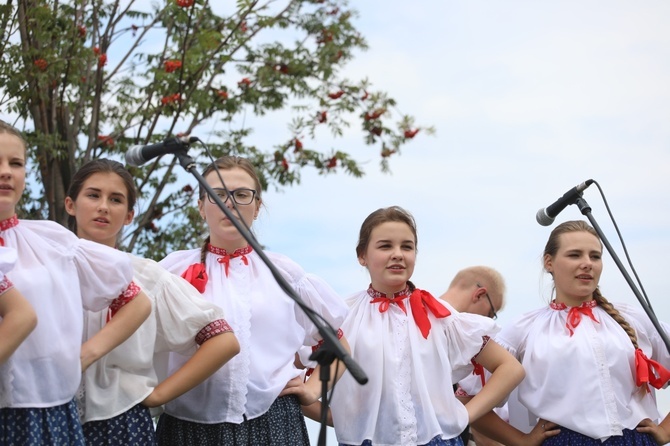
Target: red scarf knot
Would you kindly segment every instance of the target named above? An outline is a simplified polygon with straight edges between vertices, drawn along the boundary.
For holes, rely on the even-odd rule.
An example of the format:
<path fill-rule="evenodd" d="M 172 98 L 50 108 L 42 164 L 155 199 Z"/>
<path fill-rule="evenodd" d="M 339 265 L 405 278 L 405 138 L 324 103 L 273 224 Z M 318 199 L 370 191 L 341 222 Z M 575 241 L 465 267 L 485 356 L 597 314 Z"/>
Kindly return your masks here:
<path fill-rule="evenodd" d="M 407 311 L 403 300 L 409 296 L 405 294 L 406 295 L 401 295 L 397 297 L 390 298 L 384 297 L 377 297 L 372 299 L 369 303 L 381 303 L 379 307 L 379 312 L 382 313 L 386 312 L 391 304 L 395 304 L 407 315 Z"/>
<path fill-rule="evenodd" d="M 473 359 L 471 359 L 471 361 L 474 367 L 473 374 L 473 375 L 477 375 L 480 376 L 480 379 L 483 387 L 485 384 L 485 370 L 483 366 Z"/>
<path fill-rule="evenodd" d="M 208 277 L 204 263 L 196 263 L 189 266 L 185 272 L 180 276 L 183 278 L 194 286 L 201 294 L 204 293 L 208 279 Z"/>
<path fill-rule="evenodd" d="M 252 252 L 252 247 L 248 245 L 247 247 L 236 249 L 231 255 L 224 249 L 215 247 L 209 243 L 207 247 L 208 251 L 221 256 L 217 260 L 219 263 L 224 265 L 224 271 L 227 278 L 229 275 L 230 259 L 240 257 L 245 266 L 249 264 L 246 255 Z"/>
<path fill-rule="evenodd" d="M 443 318 L 451 315 L 450 311 L 428 292 L 420 289 L 414 289 L 410 295 L 409 286 L 402 291 L 394 294 L 390 299 L 383 293 L 376 291 L 370 286 L 367 293 L 373 298 L 369 303 L 381 303 L 379 307 L 380 313 L 384 313 L 392 303 L 397 304 L 402 311 L 407 315 L 407 309 L 403 300 L 408 297 L 414 320 L 416 324 L 419 328 L 424 338 L 427 338 L 431 328 L 431 324 L 428 315 L 428 309 L 436 318 Z"/>
<path fill-rule="evenodd" d="M 651 385 L 657 389 L 662 388 L 670 379 L 670 372 L 659 363 L 646 357 L 642 350 L 638 348 L 635 352 L 636 386 L 646 385 L 645 386 Z"/>
<path fill-rule="evenodd" d="M 598 305 L 596 300 L 591 300 L 584 302 L 579 307 L 570 307 L 570 309 L 567 316 L 566 327 L 569 331 L 571 337 L 574 333 L 574 331 L 581 321 L 582 315 L 586 315 L 595 322 L 600 323 L 593 314 L 592 309 Z M 565 303 L 552 301 L 550 304 L 550 308 L 554 310 L 561 311 L 568 308 Z"/>
<path fill-rule="evenodd" d="M 419 328 L 424 338 L 427 339 L 429 333 L 431 328 L 431 324 L 428 315 L 427 310 L 430 310 L 436 318 L 443 318 L 448 316 L 452 313 L 433 296 L 425 290 L 415 289 L 410 296 L 410 304 L 415 322 Z"/>

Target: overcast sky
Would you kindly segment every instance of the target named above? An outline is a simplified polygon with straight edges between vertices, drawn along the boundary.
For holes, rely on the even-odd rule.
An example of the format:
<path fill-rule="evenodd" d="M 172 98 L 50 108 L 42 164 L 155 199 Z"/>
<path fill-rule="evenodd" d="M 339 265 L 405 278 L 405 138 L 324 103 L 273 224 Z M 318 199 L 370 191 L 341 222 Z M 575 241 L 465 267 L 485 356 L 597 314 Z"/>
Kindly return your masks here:
<path fill-rule="evenodd" d="M 304 174 L 302 185 L 264 196 L 267 208 L 254 229 L 268 249 L 286 254 L 308 269 L 326 279 L 343 297 L 368 286 L 369 277 L 356 260 L 354 249 L 360 224 L 369 213 L 382 206 L 401 205 L 417 217 L 419 254 L 413 282 L 439 296 L 459 268 L 479 264 L 494 266 L 506 277 L 509 302 L 499 318 L 501 326 L 548 301 L 550 283 L 541 271 L 541 253 L 551 228 L 537 225 L 534 214 L 583 180 L 594 179 L 601 185 L 625 241 L 635 267 L 659 319 L 670 322 L 666 256 L 670 249 L 670 3 L 663 1 L 518 1 L 492 2 L 419 0 L 412 2 L 366 0 L 353 2 L 360 12 L 359 27 L 371 46 L 349 66 L 348 76 L 355 78 L 367 75 L 376 87 L 387 90 L 398 100 L 399 108 L 438 130 L 435 136 L 420 135 L 391 161 L 392 176 L 376 172 L 377 159 L 355 131 L 339 144 L 368 166 L 365 179 Z M 638 302 L 608 254 L 600 288 L 610 301 Z M 595 184 L 583 193 L 593 215 L 624 262 L 625 257 Z M 577 206 L 568 206 L 555 221 L 583 218 Z M 661 395 L 662 413 L 670 410 L 670 397 Z"/>

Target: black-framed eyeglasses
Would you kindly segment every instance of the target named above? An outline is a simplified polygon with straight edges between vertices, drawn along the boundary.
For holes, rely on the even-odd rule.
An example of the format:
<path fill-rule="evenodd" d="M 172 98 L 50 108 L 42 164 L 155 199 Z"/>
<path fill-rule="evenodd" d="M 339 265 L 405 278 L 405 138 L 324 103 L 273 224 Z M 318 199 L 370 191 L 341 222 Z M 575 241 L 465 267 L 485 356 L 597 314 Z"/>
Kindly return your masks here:
<path fill-rule="evenodd" d="M 246 188 L 240 188 L 229 191 L 225 189 L 217 188 L 213 189 L 215 193 L 221 201 L 225 204 L 231 196 L 236 204 L 241 205 L 248 205 L 252 203 L 256 195 L 257 191 L 252 189 Z M 216 204 L 212 197 L 208 194 L 206 194 L 208 199 L 211 203 Z"/>
<path fill-rule="evenodd" d="M 489 317 L 494 320 L 496 320 L 498 316 L 494 306 L 488 292 L 484 294 L 488 301 L 490 305 L 491 310 L 488 316 Z M 485 289 L 480 283 L 476 283 L 477 288 L 483 288 Z"/>

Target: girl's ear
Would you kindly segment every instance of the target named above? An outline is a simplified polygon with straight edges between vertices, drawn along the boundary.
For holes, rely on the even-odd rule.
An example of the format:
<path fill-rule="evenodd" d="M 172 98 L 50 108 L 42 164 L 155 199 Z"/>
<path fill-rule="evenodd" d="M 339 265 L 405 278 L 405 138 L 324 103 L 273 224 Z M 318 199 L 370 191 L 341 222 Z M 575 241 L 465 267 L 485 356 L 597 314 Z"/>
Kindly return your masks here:
<path fill-rule="evenodd" d="M 366 265 L 367 267 L 367 263 L 364 257 L 358 257 L 358 260 L 360 265 L 365 267 Z"/>
<path fill-rule="evenodd" d="M 65 207 L 66 212 L 71 216 L 75 217 L 76 215 L 75 202 L 70 198 L 72 197 L 67 196 L 64 201 Z"/>
<path fill-rule="evenodd" d="M 129 210 L 124 221 L 124 225 L 128 225 L 129 224 L 133 221 L 134 217 L 134 210 Z"/>
<path fill-rule="evenodd" d="M 548 254 L 545 254 L 544 259 L 544 268 L 549 274 L 553 274 L 553 261 L 552 257 Z"/>

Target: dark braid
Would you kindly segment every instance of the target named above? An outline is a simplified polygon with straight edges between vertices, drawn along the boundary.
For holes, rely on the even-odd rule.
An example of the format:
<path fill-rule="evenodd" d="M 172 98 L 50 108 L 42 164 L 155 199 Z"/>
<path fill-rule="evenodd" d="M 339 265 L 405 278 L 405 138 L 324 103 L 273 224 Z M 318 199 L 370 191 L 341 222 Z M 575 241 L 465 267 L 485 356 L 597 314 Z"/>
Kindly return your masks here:
<path fill-rule="evenodd" d="M 601 294 L 599 289 L 597 287 L 592 295 L 594 299 L 603 309 L 611 317 L 619 324 L 629 337 L 636 351 L 639 348 L 636 333 L 632 326 L 628 323 L 615 307 Z"/>
<path fill-rule="evenodd" d="M 201 248 L 201 251 L 200 260 L 203 265 L 203 267 L 206 263 L 206 257 L 208 250 L 207 248 L 210 242 L 210 235 L 208 235 L 205 239 L 203 244 Z"/>

